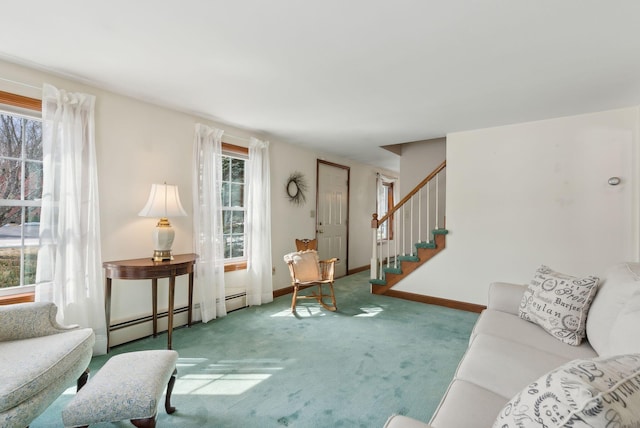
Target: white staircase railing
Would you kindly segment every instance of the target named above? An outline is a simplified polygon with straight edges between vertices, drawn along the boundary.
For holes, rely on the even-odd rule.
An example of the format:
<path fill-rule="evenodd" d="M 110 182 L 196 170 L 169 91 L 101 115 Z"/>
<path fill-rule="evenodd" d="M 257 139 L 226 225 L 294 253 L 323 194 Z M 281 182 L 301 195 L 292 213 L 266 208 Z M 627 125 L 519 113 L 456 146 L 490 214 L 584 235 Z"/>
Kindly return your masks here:
<path fill-rule="evenodd" d="M 433 231 L 443 228 L 445 215 L 446 161 L 444 161 L 397 204 L 379 219 L 375 212 L 371 221 L 372 235 L 371 280 L 384 281 L 385 272 L 400 271 L 400 260 L 417 260 L 417 248 L 435 248 Z"/>

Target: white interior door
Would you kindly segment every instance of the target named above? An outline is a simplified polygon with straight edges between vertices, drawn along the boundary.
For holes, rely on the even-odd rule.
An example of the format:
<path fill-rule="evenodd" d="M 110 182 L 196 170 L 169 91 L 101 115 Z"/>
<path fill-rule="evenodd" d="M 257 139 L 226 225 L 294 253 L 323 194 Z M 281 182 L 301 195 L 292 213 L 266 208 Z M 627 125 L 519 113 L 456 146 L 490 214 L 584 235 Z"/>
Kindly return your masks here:
<path fill-rule="evenodd" d="M 316 230 L 319 257 L 323 260 L 334 257 L 340 258 L 335 267 L 335 277 L 347 275 L 348 263 L 348 245 L 347 241 L 348 235 L 348 221 L 349 167 L 329 163 L 318 160 L 317 179 L 318 184 L 317 201 Z"/>

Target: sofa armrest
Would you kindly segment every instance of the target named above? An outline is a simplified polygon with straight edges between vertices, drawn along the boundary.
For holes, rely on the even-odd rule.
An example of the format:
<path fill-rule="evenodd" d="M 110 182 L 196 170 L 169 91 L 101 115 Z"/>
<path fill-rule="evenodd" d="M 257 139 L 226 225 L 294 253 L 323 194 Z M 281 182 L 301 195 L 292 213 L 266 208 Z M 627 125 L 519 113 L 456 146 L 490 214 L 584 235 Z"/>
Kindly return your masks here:
<path fill-rule="evenodd" d="M 0 306 L 0 341 L 7 341 L 24 339 L 43 336 L 60 333 L 78 327 L 76 326 L 62 326 L 56 321 L 57 307 L 54 303 L 48 302 L 33 302 Z"/>
<path fill-rule="evenodd" d="M 495 282 L 490 284 L 487 309 L 491 309 L 518 315 L 519 313 L 519 307 L 524 293 L 527 288 L 525 285 L 500 282 Z"/>
<path fill-rule="evenodd" d="M 405 416 L 399 415 L 391 415 L 388 419 L 383 428 L 430 428 L 431 426 L 425 423 Z"/>

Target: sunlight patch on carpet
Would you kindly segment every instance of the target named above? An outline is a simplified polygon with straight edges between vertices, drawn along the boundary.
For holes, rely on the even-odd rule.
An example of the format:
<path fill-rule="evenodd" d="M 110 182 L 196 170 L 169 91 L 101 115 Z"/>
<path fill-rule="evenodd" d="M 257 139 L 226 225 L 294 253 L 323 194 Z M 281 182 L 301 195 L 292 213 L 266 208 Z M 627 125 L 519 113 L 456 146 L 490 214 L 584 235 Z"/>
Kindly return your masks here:
<path fill-rule="evenodd" d="M 179 376 L 174 388 L 174 394 L 181 395 L 239 395 L 248 391 L 265 380 L 271 377 L 271 374 L 266 374 L 254 373 L 252 374 L 188 374 L 184 376 Z"/>
<path fill-rule="evenodd" d="M 378 315 L 384 311 L 385 310 L 380 307 L 363 307 L 359 309 L 364 313 L 354 315 L 354 317 L 374 317 Z"/>
<path fill-rule="evenodd" d="M 293 314 L 289 308 L 271 315 L 271 317 L 295 317 L 306 318 L 322 316 L 328 315 L 320 305 L 316 306 L 296 305 L 296 312 Z"/>

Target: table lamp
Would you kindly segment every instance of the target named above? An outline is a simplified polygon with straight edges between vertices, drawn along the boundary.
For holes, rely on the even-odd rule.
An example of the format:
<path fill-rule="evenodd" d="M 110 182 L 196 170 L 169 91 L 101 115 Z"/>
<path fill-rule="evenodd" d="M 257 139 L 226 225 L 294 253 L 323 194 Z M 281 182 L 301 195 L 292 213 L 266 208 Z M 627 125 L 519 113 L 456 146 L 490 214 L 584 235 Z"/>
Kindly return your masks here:
<path fill-rule="evenodd" d="M 169 185 L 165 184 L 152 184 L 150 194 L 147 203 L 138 215 L 146 217 L 158 217 L 160 218 L 153 233 L 155 247 L 152 259 L 155 261 L 173 260 L 171 248 L 174 240 L 175 234 L 174 230 L 169 222 L 168 217 L 183 216 L 187 215 L 180 201 L 178 189 L 177 185 Z"/>

